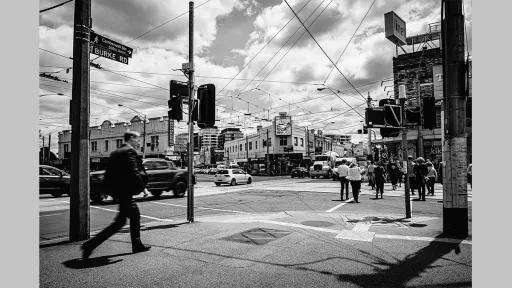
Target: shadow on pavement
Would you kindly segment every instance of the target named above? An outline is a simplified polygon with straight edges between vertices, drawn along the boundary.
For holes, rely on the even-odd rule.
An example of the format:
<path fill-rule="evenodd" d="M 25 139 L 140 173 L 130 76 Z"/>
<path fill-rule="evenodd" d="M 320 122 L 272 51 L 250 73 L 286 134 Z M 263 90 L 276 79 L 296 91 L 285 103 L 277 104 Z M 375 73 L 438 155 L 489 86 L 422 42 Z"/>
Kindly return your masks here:
<path fill-rule="evenodd" d="M 66 261 L 62 263 L 65 267 L 73 269 L 83 269 L 95 267 L 99 267 L 114 264 L 119 262 L 123 260 L 121 259 L 117 259 L 115 260 L 111 259 L 111 258 L 129 255 L 133 254 L 131 253 L 120 253 L 122 254 L 109 255 L 97 257 L 89 258 L 89 260 L 85 261 L 80 258 L 78 258 Z"/>

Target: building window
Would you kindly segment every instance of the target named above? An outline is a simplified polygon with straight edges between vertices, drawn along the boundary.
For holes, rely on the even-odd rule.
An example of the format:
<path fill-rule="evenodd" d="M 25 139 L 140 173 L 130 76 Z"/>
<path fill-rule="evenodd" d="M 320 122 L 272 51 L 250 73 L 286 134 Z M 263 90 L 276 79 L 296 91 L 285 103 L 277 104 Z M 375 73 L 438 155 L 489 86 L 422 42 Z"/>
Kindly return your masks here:
<path fill-rule="evenodd" d="M 105 151 L 106 153 L 109 149 L 109 140 L 105 140 Z"/>
<path fill-rule="evenodd" d="M 242 144 L 240 144 L 239 146 L 239 150 L 241 153 L 242 149 Z"/>
<path fill-rule="evenodd" d="M 289 145 L 287 143 L 287 137 L 285 136 L 281 136 L 280 139 L 280 146 L 285 146 Z"/>
<path fill-rule="evenodd" d="M 65 153 L 69 152 L 69 144 L 64 144 L 64 151 Z"/>
<path fill-rule="evenodd" d="M 258 149 L 258 141 L 255 141 L 255 149 Z"/>
<path fill-rule="evenodd" d="M 96 141 L 92 141 L 91 144 L 91 150 L 92 152 L 96 152 L 97 150 L 97 143 Z"/>
<path fill-rule="evenodd" d="M 270 139 L 269 137 L 267 142 L 269 143 L 267 143 L 270 148 L 272 146 L 272 142 L 271 137 Z"/>
<path fill-rule="evenodd" d="M 249 150 L 252 150 L 252 142 L 249 142 Z"/>
<path fill-rule="evenodd" d="M 247 151 L 248 147 L 247 141 L 245 144 L 244 142 L 245 146 L 244 144 L 245 147 L 245 151 Z"/>
<path fill-rule="evenodd" d="M 298 146 L 298 137 L 294 137 L 294 146 Z"/>
<path fill-rule="evenodd" d="M 303 147 L 304 147 L 304 138 L 300 138 L 300 146 Z"/>
<path fill-rule="evenodd" d="M 156 149 L 158 152 L 159 140 L 159 136 L 151 136 L 151 151 L 155 151 Z"/>
<path fill-rule="evenodd" d="M 116 148 L 120 148 L 122 146 L 123 140 L 121 139 L 117 139 L 116 142 Z"/>

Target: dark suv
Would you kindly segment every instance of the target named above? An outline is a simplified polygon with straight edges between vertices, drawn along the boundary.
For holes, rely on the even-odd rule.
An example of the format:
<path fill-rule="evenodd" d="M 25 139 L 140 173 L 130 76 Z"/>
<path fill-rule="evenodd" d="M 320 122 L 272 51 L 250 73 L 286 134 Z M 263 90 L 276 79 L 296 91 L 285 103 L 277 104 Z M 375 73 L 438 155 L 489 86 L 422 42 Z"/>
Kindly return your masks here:
<path fill-rule="evenodd" d="M 65 194 L 69 195 L 70 175 L 63 171 L 54 167 L 45 165 L 39 165 L 39 194 L 50 194 L 55 197 L 59 197 Z"/>
<path fill-rule="evenodd" d="M 303 167 L 296 167 L 292 169 L 291 174 L 291 178 L 297 177 L 300 178 L 309 177 L 309 173 L 307 169 Z"/>
<path fill-rule="evenodd" d="M 165 191 L 170 191 L 172 190 L 175 197 L 184 197 L 187 189 L 188 171 L 185 169 L 179 169 L 170 161 L 158 158 L 147 158 L 142 161 L 145 168 L 147 177 L 147 188 L 153 196 L 158 197 Z M 104 186 L 104 178 L 105 170 L 92 172 L 90 174 L 91 191 L 90 197 L 93 202 L 102 202 L 110 194 Z"/>

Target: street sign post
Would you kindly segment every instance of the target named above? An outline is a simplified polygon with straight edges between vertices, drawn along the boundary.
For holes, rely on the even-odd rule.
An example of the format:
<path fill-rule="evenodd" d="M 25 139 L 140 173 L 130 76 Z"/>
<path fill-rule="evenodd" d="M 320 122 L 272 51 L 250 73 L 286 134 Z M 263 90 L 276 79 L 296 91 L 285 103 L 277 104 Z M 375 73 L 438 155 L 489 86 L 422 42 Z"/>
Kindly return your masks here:
<path fill-rule="evenodd" d="M 116 53 L 121 54 L 126 57 L 131 58 L 133 53 L 133 49 L 129 47 L 107 38 L 101 35 L 97 34 L 93 31 L 91 31 L 90 36 L 90 43 L 95 46 L 101 46 L 108 50 L 109 50 Z"/>
<path fill-rule="evenodd" d="M 125 64 L 128 64 L 128 57 L 113 51 L 109 50 L 108 49 L 103 47 L 104 46 L 91 45 L 91 53 L 106 58 Z"/>

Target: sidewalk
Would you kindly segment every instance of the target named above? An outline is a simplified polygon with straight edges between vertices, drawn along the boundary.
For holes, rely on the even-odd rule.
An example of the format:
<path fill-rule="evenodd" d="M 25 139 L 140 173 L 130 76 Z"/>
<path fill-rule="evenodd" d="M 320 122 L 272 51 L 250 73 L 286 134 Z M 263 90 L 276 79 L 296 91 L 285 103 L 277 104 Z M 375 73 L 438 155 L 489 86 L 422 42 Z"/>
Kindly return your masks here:
<path fill-rule="evenodd" d="M 415 215 L 410 219 L 403 219 L 403 215 L 387 215 L 376 213 L 342 212 L 335 210 L 309 212 L 299 211 L 284 211 L 279 213 L 239 214 L 228 214 L 219 216 L 197 217 L 195 223 L 150 222 L 142 228 L 142 241 L 154 247 L 147 253 L 131 254 L 131 246 L 127 227 L 95 250 L 87 266 L 80 259 L 80 242 L 50 245 L 40 248 L 40 287 L 437 287 L 442 286 L 471 287 L 472 253 L 472 239 L 450 239 L 442 235 L 442 215 Z M 359 205 L 346 202 L 340 202 L 340 205 Z"/>

